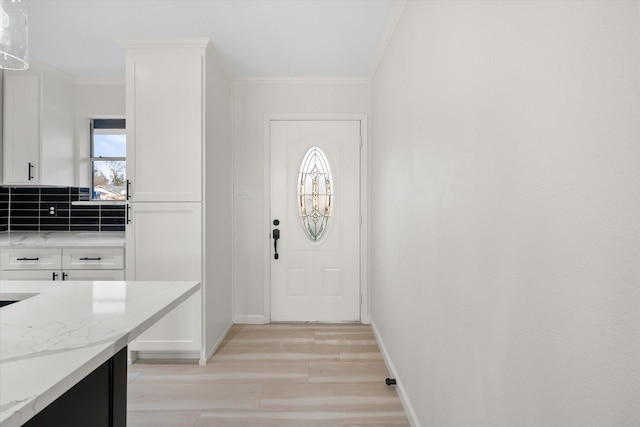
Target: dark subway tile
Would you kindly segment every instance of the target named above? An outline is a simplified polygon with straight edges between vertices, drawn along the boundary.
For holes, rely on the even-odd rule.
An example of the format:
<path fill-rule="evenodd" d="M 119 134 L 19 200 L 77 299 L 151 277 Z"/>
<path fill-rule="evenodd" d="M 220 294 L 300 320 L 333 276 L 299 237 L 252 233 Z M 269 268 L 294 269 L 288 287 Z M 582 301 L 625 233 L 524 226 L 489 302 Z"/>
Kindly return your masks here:
<path fill-rule="evenodd" d="M 39 224 L 39 218 L 37 217 L 11 217 L 11 225 L 35 225 Z"/>
<path fill-rule="evenodd" d="M 101 223 L 105 225 L 117 225 L 124 224 L 124 218 L 103 218 L 105 217 L 101 218 Z"/>
<path fill-rule="evenodd" d="M 12 194 L 11 197 L 11 201 L 14 202 L 38 202 L 40 196 L 37 194 Z"/>
<path fill-rule="evenodd" d="M 68 187 L 45 187 L 41 188 L 41 194 L 44 195 L 69 195 L 70 193 L 70 188 Z"/>
<path fill-rule="evenodd" d="M 40 227 L 40 231 L 69 231 L 69 226 L 68 224 L 66 225 L 41 225 Z"/>
<path fill-rule="evenodd" d="M 76 210 L 81 211 L 86 210 L 95 211 L 99 211 L 99 208 L 101 208 L 97 205 L 73 205 L 72 203 L 71 208 L 72 210 Z"/>
<path fill-rule="evenodd" d="M 78 225 L 85 225 L 89 224 L 93 225 L 97 225 L 100 223 L 100 219 L 96 217 L 97 218 L 75 218 L 71 219 L 71 224 Z"/>
<path fill-rule="evenodd" d="M 11 210 L 33 210 L 38 211 L 40 207 L 38 202 L 31 202 L 29 203 L 25 202 L 13 203 L 12 201 L 11 206 Z"/>
<path fill-rule="evenodd" d="M 39 217 L 39 211 L 37 210 L 22 210 L 12 209 L 10 212 L 10 216 L 15 218 L 20 217 Z"/>
<path fill-rule="evenodd" d="M 71 209 L 70 214 L 71 218 L 86 217 L 96 217 L 96 218 L 100 216 L 100 214 L 99 210 L 83 210 Z"/>
<path fill-rule="evenodd" d="M 101 225 L 100 231 L 125 231 L 125 226 L 123 225 L 119 226 L 107 225 L 109 226 L 104 225 L 102 227 Z"/>
<path fill-rule="evenodd" d="M 114 218 L 112 217 L 119 218 L 124 218 L 125 214 L 125 210 L 106 210 L 102 209 L 100 213 L 103 218 L 109 217 Z"/>
<path fill-rule="evenodd" d="M 42 217 L 41 219 L 40 217 L 40 222 L 41 226 L 44 225 L 69 225 L 69 218 L 47 217 Z"/>
<path fill-rule="evenodd" d="M 69 195 L 56 194 L 44 195 L 44 194 L 40 196 L 40 199 L 42 203 L 51 202 L 62 202 L 69 203 L 70 199 Z"/>
<path fill-rule="evenodd" d="M 12 222 L 11 225 L 11 231 L 39 231 L 39 226 L 37 225 L 17 225 Z"/>
<path fill-rule="evenodd" d="M 40 188 L 26 187 L 13 187 L 11 190 L 11 195 L 24 194 L 40 194 Z"/>
<path fill-rule="evenodd" d="M 100 231 L 98 225 L 77 225 L 71 224 L 70 229 L 70 231 L 92 231 L 96 232 Z"/>

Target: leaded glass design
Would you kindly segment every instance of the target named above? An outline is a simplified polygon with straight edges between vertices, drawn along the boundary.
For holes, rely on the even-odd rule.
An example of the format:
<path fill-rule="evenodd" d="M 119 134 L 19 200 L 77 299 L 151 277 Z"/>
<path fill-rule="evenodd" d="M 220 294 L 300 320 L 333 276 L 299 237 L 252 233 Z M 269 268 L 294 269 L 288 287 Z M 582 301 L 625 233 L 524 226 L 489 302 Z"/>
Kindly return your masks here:
<path fill-rule="evenodd" d="M 302 162 L 298 179 L 298 205 L 299 213 L 305 233 L 311 241 L 316 242 L 320 240 L 326 231 L 332 208 L 333 188 L 332 175 L 327 157 L 319 147 L 313 146 L 307 151 Z"/>

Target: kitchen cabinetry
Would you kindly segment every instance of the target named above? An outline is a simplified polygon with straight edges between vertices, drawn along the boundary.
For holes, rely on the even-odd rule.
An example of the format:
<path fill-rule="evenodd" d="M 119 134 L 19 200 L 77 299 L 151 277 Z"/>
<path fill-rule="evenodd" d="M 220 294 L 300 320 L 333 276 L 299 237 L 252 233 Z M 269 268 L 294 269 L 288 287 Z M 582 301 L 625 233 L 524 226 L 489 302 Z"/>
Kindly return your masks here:
<path fill-rule="evenodd" d="M 200 203 L 133 203 L 130 212 L 131 223 L 127 229 L 127 280 L 166 280 L 184 281 L 189 280 L 201 281 L 202 263 L 201 209 Z M 144 333 L 139 336 L 133 344 L 132 350 L 153 352 L 164 351 L 179 351 L 200 358 L 201 338 L 201 290 Z"/>
<path fill-rule="evenodd" d="M 125 42 L 126 59 L 127 174 L 130 181 L 129 189 L 128 222 L 126 234 L 127 255 L 126 280 L 196 280 L 201 282 L 201 290 L 130 344 L 131 358 L 179 358 L 198 359 L 201 364 L 206 362 L 231 325 L 231 215 L 232 191 L 231 148 L 231 79 L 209 39 L 196 40 L 134 41 Z"/>
<path fill-rule="evenodd" d="M 23 71 L 4 71 L 3 134 L 3 185 L 47 185 L 70 186 L 74 185 L 74 116 L 75 90 L 73 80 L 54 70 L 36 68 Z"/>
<path fill-rule="evenodd" d="M 124 280 L 124 250 L 120 248 L 0 248 L 0 279 L 6 280 Z"/>
<path fill-rule="evenodd" d="M 128 53 L 126 70 L 127 82 L 127 173 L 130 184 L 129 193 L 131 202 L 156 202 L 201 201 L 202 171 L 202 142 L 203 50 L 188 50 L 177 55 L 175 50 L 137 49 Z"/>

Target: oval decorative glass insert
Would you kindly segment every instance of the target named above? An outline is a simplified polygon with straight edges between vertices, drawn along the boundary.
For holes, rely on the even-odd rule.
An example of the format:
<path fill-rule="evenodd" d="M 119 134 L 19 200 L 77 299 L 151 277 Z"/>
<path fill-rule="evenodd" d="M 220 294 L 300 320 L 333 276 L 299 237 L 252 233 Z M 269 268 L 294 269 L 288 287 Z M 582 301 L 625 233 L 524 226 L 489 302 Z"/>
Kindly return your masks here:
<path fill-rule="evenodd" d="M 311 241 L 316 242 L 320 240 L 326 231 L 332 208 L 333 188 L 332 175 L 327 157 L 319 147 L 313 146 L 306 152 L 301 165 L 298 180 L 298 209 L 304 231 Z"/>

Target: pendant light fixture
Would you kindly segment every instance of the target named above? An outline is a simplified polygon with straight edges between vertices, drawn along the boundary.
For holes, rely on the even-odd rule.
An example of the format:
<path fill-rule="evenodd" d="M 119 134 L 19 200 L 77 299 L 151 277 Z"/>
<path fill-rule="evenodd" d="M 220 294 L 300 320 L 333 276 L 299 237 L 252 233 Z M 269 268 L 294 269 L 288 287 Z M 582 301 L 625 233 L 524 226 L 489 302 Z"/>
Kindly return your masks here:
<path fill-rule="evenodd" d="M 29 68 L 28 59 L 28 39 L 27 16 L 25 0 L 0 0 L 0 68 L 10 70 L 24 70 Z"/>

